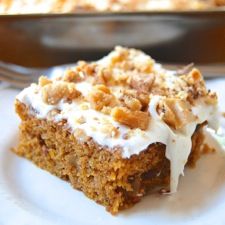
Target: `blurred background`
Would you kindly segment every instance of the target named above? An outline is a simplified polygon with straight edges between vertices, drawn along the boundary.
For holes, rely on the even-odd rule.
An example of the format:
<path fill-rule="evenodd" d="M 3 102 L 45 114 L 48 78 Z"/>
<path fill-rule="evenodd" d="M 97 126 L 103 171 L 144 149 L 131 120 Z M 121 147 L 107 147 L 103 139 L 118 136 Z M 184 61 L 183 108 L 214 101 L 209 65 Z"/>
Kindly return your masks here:
<path fill-rule="evenodd" d="M 203 0 L 123 0 L 94 0 L 90 1 L 84 0 L 69 0 L 65 1 L 49 0 L 32 0 L 28 1 L 18 0 L 2 0 L 0 3 L 0 24 L 0 60 L 25 66 L 32 67 L 46 67 L 52 65 L 68 63 L 73 63 L 80 59 L 91 60 L 98 59 L 114 48 L 115 45 L 119 45 L 138 48 L 143 50 L 149 54 L 159 62 L 185 64 L 192 62 L 203 64 L 221 64 L 225 63 L 225 12 L 224 8 L 225 2 L 220 0 L 213 4 Z"/>

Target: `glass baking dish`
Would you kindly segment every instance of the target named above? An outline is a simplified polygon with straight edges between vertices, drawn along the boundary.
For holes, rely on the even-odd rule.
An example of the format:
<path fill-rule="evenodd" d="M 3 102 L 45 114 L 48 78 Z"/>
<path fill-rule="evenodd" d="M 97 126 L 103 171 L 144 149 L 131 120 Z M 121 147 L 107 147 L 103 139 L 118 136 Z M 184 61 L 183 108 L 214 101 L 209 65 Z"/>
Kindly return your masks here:
<path fill-rule="evenodd" d="M 9 15 L 0 15 L 0 60 L 27 66 L 36 66 L 40 67 L 58 64 L 74 62 L 79 59 L 93 60 L 104 55 L 116 45 L 139 48 L 143 50 L 159 61 L 169 63 L 185 63 L 194 62 L 203 64 L 206 63 L 225 63 L 225 11 L 221 10 L 211 10 L 207 11 L 188 11 L 148 12 L 98 13 L 51 14 Z"/>

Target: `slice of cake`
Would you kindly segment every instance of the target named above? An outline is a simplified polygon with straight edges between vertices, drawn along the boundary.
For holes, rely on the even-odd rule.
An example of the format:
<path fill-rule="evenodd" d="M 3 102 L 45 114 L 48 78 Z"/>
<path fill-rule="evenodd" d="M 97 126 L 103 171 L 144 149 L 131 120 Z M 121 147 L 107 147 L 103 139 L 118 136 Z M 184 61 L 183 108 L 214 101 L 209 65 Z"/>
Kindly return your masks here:
<path fill-rule="evenodd" d="M 77 66 L 68 70 L 60 77 L 50 80 L 45 76 L 40 77 L 38 84 L 33 84 L 21 92 L 16 99 L 16 110 L 22 121 L 20 127 L 20 141 L 18 147 L 14 150 L 17 154 L 29 159 L 42 168 L 70 182 L 73 187 L 84 192 L 86 196 L 105 206 L 107 210 L 113 214 L 136 203 L 146 194 L 158 190 L 162 190 L 172 193 L 176 192 L 179 178 L 183 173 L 185 165 L 194 165 L 196 161 L 207 148 L 204 142 L 204 128 L 208 125 L 216 129 L 217 125 L 217 95 L 207 90 L 201 74 L 197 69 L 175 72 L 164 69 L 149 56 L 138 50 L 117 47 L 109 55 L 98 61 L 89 63 L 82 61 L 78 62 Z"/>

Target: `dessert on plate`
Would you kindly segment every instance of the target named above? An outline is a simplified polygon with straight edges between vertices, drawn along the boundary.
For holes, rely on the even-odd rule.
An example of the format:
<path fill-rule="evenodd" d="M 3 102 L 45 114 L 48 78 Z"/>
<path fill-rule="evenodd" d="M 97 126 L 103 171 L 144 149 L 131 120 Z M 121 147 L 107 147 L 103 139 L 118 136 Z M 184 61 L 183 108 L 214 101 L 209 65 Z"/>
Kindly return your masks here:
<path fill-rule="evenodd" d="M 70 182 L 74 188 L 82 191 L 85 195 L 106 207 L 107 210 L 113 214 L 138 202 L 147 194 L 156 191 L 173 193 L 177 191 L 179 178 L 183 173 L 186 165 L 193 166 L 202 154 L 213 150 L 204 143 L 204 133 L 207 126 L 217 130 L 217 95 L 206 88 L 202 75 L 196 68 L 177 71 L 168 71 L 150 57 L 141 51 L 118 46 L 105 57 L 95 62 L 79 61 L 76 66 L 65 71 L 62 76 L 49 79 L 44 76 L 40 77 L 38 84 L 32 84 L 18 95 L 15 102 L 16 112 L 21 118 L 19 146 L 14 149 L 15 153 L 32 161 L 38 166 Z"/>
<path fill-rule="evenodd" d="M 164 10 L 201 10 L 210 9 L 223 6 L 225 5 L 225 0 L 19 0 L 15 1 L 11 0 L 2 0 L 0 3 L 0 14 L 9 14 L 44 13 L 66 13 L 86 11 L 111 11 L 115 12 L 126 11 L 141 11 Z"/>

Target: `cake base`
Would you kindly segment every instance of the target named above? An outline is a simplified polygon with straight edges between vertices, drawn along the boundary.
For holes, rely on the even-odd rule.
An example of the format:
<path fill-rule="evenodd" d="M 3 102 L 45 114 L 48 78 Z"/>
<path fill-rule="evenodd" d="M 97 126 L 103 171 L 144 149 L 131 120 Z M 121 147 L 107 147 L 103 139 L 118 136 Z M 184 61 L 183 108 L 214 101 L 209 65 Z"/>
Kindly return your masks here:
<path fill-rule="evenodd" d="M 30 114 L 30 110 L 23 104 L 16 100 L 16 111 L 22 120 L 20 127 L 20 139 L 18 147 L 13 152 L 28 159 L 35 163 L 39 167 L 61 178 L 70 182 L 74 188 L 82 191 L 85 195 L 106 207 L 107 210 L 113 214 L 119 213 L 118 211 L 131 206 L 138 202 L 143 196 L 150 192 L 164 188 L 168 189 L 170 181 L 170 162 L 165 156 L 165 145 L 158 143 L 152 144 L 138 155 L 134 155 L 129 158 L 122 158 L 119 149 L 114 151 L 109 151 L 106 147 L 97 145 L 90 137 L 84 142 L 80 142 L 76 135 L 72 134 L 67 127 L 67 121 L 62 121 L 58 123 L 47 120 L 41 120 Z M 202 129 L 204 124 L 198 126 L 192 138 L 192 150 L 187 164 L 193 167 L 203 151 L 203 143 L 204 137 Z"/>

